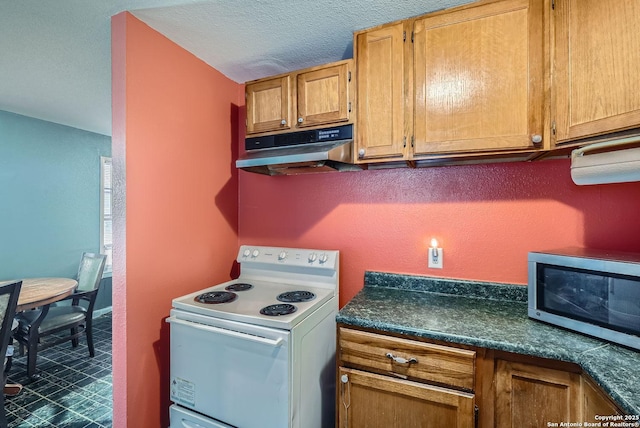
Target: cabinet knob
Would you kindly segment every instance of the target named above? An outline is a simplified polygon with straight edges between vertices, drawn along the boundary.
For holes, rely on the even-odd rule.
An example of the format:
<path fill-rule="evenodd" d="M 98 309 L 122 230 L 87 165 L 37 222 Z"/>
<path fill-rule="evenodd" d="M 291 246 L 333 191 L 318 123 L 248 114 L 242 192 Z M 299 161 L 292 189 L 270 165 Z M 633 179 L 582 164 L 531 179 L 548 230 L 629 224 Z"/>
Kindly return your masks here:
<path fill-rule="evenodd" d="M 541 134 L 533 134 L 531 138 L 532 143 L 537 144 L 541 143 L 543 139 Z"/>
<path fill-rule="evenodd" d="M 281 125 L 286 125 L 287 123 L 288 122 L 284 119 L 281 120 Z"/>
<path fill-rule="evenodd" d="M 298 123 L 303 123 L 304 120 L 303 117 L 299 117 L 298 119 Z"/>
<path fill-rule="evenodd" d="M 365 153 L 365 149 L 361 148 L 363 149 L 359 149 L 358 154 L 359 157 L 364 157 Z"/>

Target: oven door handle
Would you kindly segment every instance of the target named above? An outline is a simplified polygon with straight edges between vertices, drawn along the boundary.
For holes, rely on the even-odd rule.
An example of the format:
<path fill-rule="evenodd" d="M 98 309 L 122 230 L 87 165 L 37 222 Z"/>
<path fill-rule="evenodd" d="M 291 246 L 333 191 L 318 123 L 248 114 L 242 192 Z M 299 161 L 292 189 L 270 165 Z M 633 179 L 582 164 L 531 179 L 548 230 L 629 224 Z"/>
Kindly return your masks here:
<path fill-rule="evenodd" d="M 226 329 L 183 320 L 177 318 L 173 316 L 168 318 L 168 322 L 186 326 L 209 332 L 216 333 L 232 337 L 259 343 L 275 347 L 281 346 L 283 342 L 283 338 L 271 339 L 249 334 Z"/>
<path fill-rule="evenodd" d="M 184 428 L 205 428 L 204 426 L 194 422 L 184 419 L 183 418 L 180 422 Z"/>

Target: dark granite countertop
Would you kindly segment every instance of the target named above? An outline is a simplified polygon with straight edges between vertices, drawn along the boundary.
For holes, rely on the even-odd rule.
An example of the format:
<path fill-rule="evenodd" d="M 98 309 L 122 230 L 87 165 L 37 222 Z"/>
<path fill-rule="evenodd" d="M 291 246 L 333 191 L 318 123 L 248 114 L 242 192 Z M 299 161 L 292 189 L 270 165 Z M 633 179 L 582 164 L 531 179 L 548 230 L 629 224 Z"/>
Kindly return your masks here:
<path fill-rule="evenodd" d="M 614 344 L 530 319 L 527 314 L 527 288 L 523 286 L 492 283 L 442 279 L 417 276 L 370 272 L 365 273 L 365 286 L 338 314 L 337 321 L 342 324 L 419 337 L 575 363 L 581 366 L 610 396 L 622 409 L 630 414 L 640 414 L 640 353 Z"/>

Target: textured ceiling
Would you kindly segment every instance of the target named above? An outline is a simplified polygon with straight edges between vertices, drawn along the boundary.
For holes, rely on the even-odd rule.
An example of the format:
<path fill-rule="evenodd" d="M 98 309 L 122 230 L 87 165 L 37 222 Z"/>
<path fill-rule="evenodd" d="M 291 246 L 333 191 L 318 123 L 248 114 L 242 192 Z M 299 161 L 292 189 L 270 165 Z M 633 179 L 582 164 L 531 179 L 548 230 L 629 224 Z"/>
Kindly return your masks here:
<path fill-rule="evenodd" d="M 61 0 L 53 1 L 31 0 L 0 0 L 0 109 L 111 136 L 110 16 L 128 9 L 138 18 L 238 83 L 270 75 L 352 57 L 352 31 L 462 3 L 468 0 L 412 0 L 402 1 L 380 0 L 318 0 L 314 1 L 270 0 L 224 0 L 204 1 L 182 0 Z"/>

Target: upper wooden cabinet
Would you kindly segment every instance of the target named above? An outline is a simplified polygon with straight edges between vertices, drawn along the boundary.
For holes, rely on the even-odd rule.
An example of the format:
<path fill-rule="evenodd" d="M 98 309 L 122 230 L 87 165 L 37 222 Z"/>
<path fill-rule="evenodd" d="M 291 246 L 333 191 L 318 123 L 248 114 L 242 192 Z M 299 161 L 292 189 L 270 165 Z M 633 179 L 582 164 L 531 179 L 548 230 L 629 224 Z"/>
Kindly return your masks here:
<path fill-rule="evenodd" d="M 545 50 L 549 14 L 544 13 L 545 0 L 503 0 L 475 3 L 355 33 L 359 114 L 357 131 L 358 155 L 361 160 L 418 160 L 434 155 L 515 151 L 534 151 L 549 144 L 548 110 L 545 95 L 548 91 L 548 62 Z"/>
<path fill-rule="evenodd" d="M 310 128 L 335 123 L 351 122 L 353 106 L 352 96 L 349 90 L 352 72 L 352 60 L 347 60 L 254 81 L 247 82 L 245 87 L 247 118 L 246 131 L 248 135 L 283 132 L 298 128 Z"/>
<path fill-rule="evenodd" d="M 404 157 L 406 150 L 406 134 L 404 129 L 406 93 L 404 52 L 406 33 L 406 23 L 402 22 L 356 34 L 355 38 L 357 69 L 357 99 L 360 107 L 357 122 L 357 145 L 360 151 L 358 156 L 362 159 Z"/>
<path fill-rule="evenodd" d="M 344 62 L 336 65 L 327 66 L 303 72 L 297 73 L 297 126 L 302 127 L 329 123 L 344 122 L 349 121 L 350 105 L 348 89 L 349 85 L 350 63 Z"/>
<path fill-rule="evenodd" d="M 555 0 L 556 43 L 554 67 L 556 99 L 556 118 L 557 142 L 561 144 L 577 139 L 596 136 L 622 130 L 640 127 L 640 80 L 637 75 L 640 65 L 640 1 L 599 0 Z"/>
<path fill-rule="evenodd" d="M 544 61 L 543 42 L 543 1 L 507 0 L 417 19 L 414 25 L 415 114 L 414 118 L 415 155 L 445 152 L 465 152 L 513 149 L 531 149 L 537 146 L 532 141 L 534 135 L 543 136 Z"/>
<path fill-rule="evenodd" d="M 284 76 L 265 79 L 246 84 L 245 90 L 246 96 L 247 124 L 247 134 L 252 134 L 280 130 L 286 130 L 291 128 L 291 108 L 290 85 L 291 77 L 288 75 Z"/>

